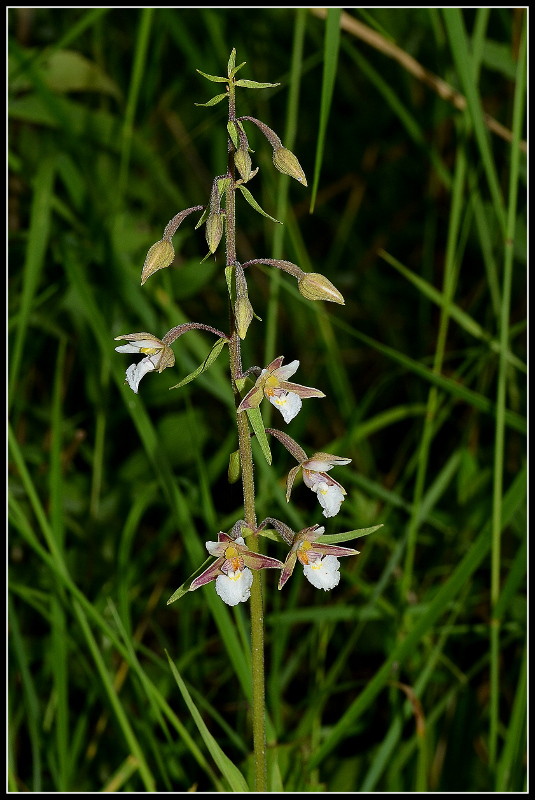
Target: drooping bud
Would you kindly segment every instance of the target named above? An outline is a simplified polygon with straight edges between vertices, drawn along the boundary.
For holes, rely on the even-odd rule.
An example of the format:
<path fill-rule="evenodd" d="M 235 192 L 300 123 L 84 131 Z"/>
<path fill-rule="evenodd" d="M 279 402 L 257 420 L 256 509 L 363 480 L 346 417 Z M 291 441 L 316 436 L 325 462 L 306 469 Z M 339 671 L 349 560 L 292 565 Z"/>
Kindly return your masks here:
<path fill-rule="evenodd" d="M 243 181 L 248 182 L 251 176 L 252 165 L 251 158 L 246 148 L 239 148 L 234 154 L 234 162 Z"/>
<path fill-rule="evenodd" d="M 253 308 L 247 296 L 242 296 L 237 298 L 234 309 L 235 313 L 236 327 L 239 337 L 243 340 L 247 333 L 248 328 L 253 318 Z"/>
<path fill-rule="evenodd" d="M 241 474 L 241 469 L 240 454 L 238 450 L 230 454 L 228 470 L 228 482 L 231 484 L 237 482 Z"/>
<path fill-rule="evenodd" d="M 298 287 L 301 294 L 306 298 L 312 300 L 323 300 L 345 305 L 344 297 L 328 279 L 319 273 L 305 273 L 298 283 Z"/>
<path fill-rule="evenodd" d="M 163 239 L 154 244 L 148 251 L 143 267 L 141 279 L 142 286 L 146 281 L 154 272 L 167 267 L 173 262 L 175 255 L 174 249 L 172 244 L 169 240 Z"/>
<path fill-rule="evenodd" d="M 223 234 L 223 222 L 221 213 L 213 212 L 209 214 L 206 223 L 206 227 L 205 234 L 210 253 L 214 254 L 219 244 Z"/>
<path fill-rule="evenodd" d="M 307 183 L 304 171 L 301 167 L 297 158 L 291 151 L 284 147 L 274 148 L 273 157 L 273 162 L 275 166 L 281 173 L 286 174 L 300 182 L 306 187 Z"/>

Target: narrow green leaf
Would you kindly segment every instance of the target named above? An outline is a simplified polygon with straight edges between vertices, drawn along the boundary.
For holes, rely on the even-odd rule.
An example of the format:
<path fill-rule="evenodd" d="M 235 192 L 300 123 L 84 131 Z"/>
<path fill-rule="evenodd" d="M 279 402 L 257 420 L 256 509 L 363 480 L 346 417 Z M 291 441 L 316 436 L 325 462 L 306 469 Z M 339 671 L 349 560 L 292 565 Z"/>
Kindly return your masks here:
<path fill-rule="evenodd" d="M 207 107 L 216 105 L 227 97 L 227 93 L 223 93 L 213 97 L 208 102 L 204 103 L 194 103 L 195 106 L 202 107 Z"/>
<path fill-rule="evenodd" d="M 310 211 L 313 213 L 319 181 L 325 143 L 325 138 L 336 76 L 340 36 L 340 22 L 341 8 L 329 8 L 327 12 L 324 54 L 324 67 L 321 100 L 319 127 L 315 162 Z"/>
<path fill-rule="evenodd" d="M 240 771 L 231 760 L 224 752 L 209 731 L 189 693 L 185 684 L 166 650 L 166 652 L 171 670 L 185 702 L 209 751 L 218 767 L 234 792 L 244 792 L 248 793 L 251 791 L 244 777 Z"/>
<path fill-rule="evenodd" d="M 199 73 L 204 77 L 213 82 L 221 82 L 225 83 L 228 82 L 228 77 L 225 77 L 215 76 L 205 73 L 201 70 L 197 69 L 196 71 Z"/>
<path fill-rule="evenodd" d="M 256 89 L 267 88 L 275 87 L 280 85 L 280 83 L 262 83 L 250 80 L 244 79 L 239 80 L 235 82 L 236 87 L 237 86 Z"/>
<path fill-rule="evenodd" d="M 236 67 L 232 68 L 232 70 L 230 70 L 229 77 L 230 78 L 234 77 L 237 72 L 248 62 L 242 62 L 241 64 Z"/>
<path fill-rule="evenodd" d="M 218 357 L 227 341 L 226 339 L 220 338 L 216 342 L 205 360 L 194 372 L 190 374 L 175 386 L 170 387 L 170 389 L 176 389 L 188 384 L 210 367 Z"/>
<path fill-rule="evenodd" d="M 237 186 L 241 191 L 248 203 L 258 212 L 267 218 L 278 224 L 282 224 L 280 221 L 272 217 L 263 210 L 246 187 L 242 185 Z"/>
<path fill-rule="evenodd" d="M 235 148 L 238 149 L 239 147 L 239 137 L 236 124 L 233 120 L 229 120 L 227 124 L 227 129 Z"/>
<path fill-rule="evenodd" d="M 191 584 L 195 578 L 202 574 L 213 560 L 213 557 L 208 557 L 198 569 L 193 573 L 188 578 L 172 595 L 167 602 L 168 606 L 180 598 L 189 591 Z"/>
<path fill-rule="evenodd" d="M 262 416 L 259 408 L 246 409 L 249 421 L 269 466 L 272 462 L 272 456 L 266 434 Z M 253 385 L 253 382 L 247 378 L 239 379 L 235 382 L 242 397 L 246 394 Z"/>
<path fill-rule="evenodd" d="M 324 536 L 321 536 L 320 541 L 321 543 L 332 544 L 339 543 L 366 536 L 383 527 L 382 522 L 381 524 L 363 529 L 358 529 L 343 533 Z"/>

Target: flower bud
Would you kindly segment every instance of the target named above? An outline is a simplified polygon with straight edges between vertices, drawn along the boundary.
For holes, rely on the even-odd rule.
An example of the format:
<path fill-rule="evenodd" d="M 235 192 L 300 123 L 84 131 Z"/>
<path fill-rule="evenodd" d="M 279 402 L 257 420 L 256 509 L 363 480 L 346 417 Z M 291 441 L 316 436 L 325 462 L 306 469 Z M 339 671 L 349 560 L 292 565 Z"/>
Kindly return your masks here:
<path fill-rule="evenodd" d="M 221 240 L 223 232 L 223 223 L 221 213 L 213 212 L 209 214 L 206 223 L 206 239 L 211 254 L 215 252 Z"/>
<path fill-rule="evenodd" d="M 241 473 L 241 469 L 240 454 L 238 450 L 230 454 L 228 472 L 228 482 L 231 484 L 237 482 L 240 477 Z"/>
<path fill-rule="evenodd" d="M 305 186 L 307 185 L 305 174 L 301 167 L 297 158 L 291 151 L 284 147 L 280 147 L 273 150 L 273 162 L 275 166 L 281 173 L 286 174 L 300 182 Z"/>
<path fill-rule="evenodd" d="M 236 327 L 239 337 L 243 340 L 245 337 L 249 326 L 253 317 L 253 308 L 247 296 L 237 297 L 234 310 L 235 312 Z"/>
<path fill-rule="evenodd" d="M 246 182 L 250 179 L 252 166 L 251 158 L 246 148 L 239 148 L 234 154 L 234 161 L 236 166 L 243 181 Z"/>
<path fill-rule="evenodd" d="M 175 255 L 173 246 L 169 240 L 163 239 L 151 246 L 148 252 L 143 267 L 141 279 L 142 286 L 146 281 L 154 272 L 167 267 L 173 262 Z"/>
<path fill-rule="evenodd" d="M 303 277 L 299 280 L 298 285 L 300 293 L 306 298 L 312 300 L 322 300 L 329 301 L 344 305 L 345 303 L 343 296 L 327 278 L 318 273 L 304 273 Z"/>

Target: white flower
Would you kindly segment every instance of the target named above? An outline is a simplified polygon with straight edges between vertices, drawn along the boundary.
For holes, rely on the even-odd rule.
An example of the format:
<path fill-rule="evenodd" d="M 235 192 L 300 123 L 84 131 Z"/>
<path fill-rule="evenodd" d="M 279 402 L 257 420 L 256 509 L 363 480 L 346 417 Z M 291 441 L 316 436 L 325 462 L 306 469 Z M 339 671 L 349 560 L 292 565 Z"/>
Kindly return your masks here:
<path fill-rule="evenodd" d="M 278 408 L 287 424 L 298 414 L 302 406 L 302 400 L 298 395 L 292 392 L 284 392 L 279 395 L 274 394 L 268 397 L 271 404 Z"/>
<path fill-rule="evenodd" d="M 305 576 L 316 588 L 327 591 L 337 586 L 340 580 L 339 562 L 335 555 L 325 555 L 320 559 L 303 567 Z"/>
<path fill-rule="evenodd" d="M 314 490 L 317 494 L 318 499 L 323 509 L 323 515 L 327 518 L 335 516 L 339 511 L 344 498 L 344 496 L 338 485 L 330 485 L 324 482 L 321 482 L 315 485 Z"/>
<path fill-rule="evenodd" d="M 168 344 L 148 333 L 135 333 L 116 337 L 116 339 L 129 339 L 128 344 L 120 345 L 114 349 L 119 353 L 141 353 L 146 356 L 137 364 L 130 365 L 126 371 L 126 381 L 134 393 L 138 393 L 139 384 L 143 376 L 149 372 L 157 370 L 161 373 L 166 367 L 174 365 L 175 360 L 174 353 Z"/>
<path fill-rule="evenodd" d="M 227 605 L 234 606 L 240 602 L 244 602 L 248 600 L 250 596 L 250 590 L 253 580 L 253 576 L 251 571 L 246 567 L 242 570 L 238 570 L 234 572 L 229 571 L 226 575 L 220 575 L 216 578 L 215 583 L 216 592 Z"/>
<path fill-rule="evenodd" d="M 300 363 L 297 359 L 282 367 L 282 363 L 285 357 L 281 356 L 274 360 L 262 371 L 254 386 L 243 398 L 238 408 L 238 412 L 253 408 L 257 408 L 264 396 L 280 411 L 287 424 L 298 414 L 302 406 L 302 398 L 319 397 L 325 397 L 324 393 L 312 387 L 307 387 L 296 384 L 288 380 L 297 370 Z"/>

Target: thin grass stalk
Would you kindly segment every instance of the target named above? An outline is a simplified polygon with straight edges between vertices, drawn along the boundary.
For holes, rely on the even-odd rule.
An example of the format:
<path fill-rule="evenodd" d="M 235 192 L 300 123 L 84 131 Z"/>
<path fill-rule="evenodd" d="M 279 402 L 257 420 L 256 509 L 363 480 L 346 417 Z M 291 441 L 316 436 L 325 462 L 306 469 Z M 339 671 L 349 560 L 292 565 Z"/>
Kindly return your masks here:
<path fill-rule="evenodd" d="M 434 359 L 433 370 L 434 375 L 441 375 L 450 316 L 450 307 L 453 300 L 455 284 L 455 262 L 457 250 L 458 236 L 463 206 L 462 202 L 466 171 L 466 161 L 464 151 L 464 140 L 458 145 L 452 197 L 452 201 L 445 264 L 443 290 L 444 303 L 441 310 L 440 322 Z M 433 428 L 438 407 L 438 387 L 432 386 L 429 392 L 426 414 L 419 453 L 417 474 L 413 500 L 413 506 L 408 528 L 407 549 L 401 586 L 401 596 L 406 597 L 411 586 L 418 531 L 420 523 L 420 508 L 424 490 L 430 446 L 433 436 Z"/>
<path fill-rule="evenodd" d="M 504 448 L 505 440 L 505 410 L 507 375 L 508 366 L 506 357 L 509 344 L 509 325 L 513 268 L 514 246 L 520 157 L 518 147 L 523 122 L 526 38 L 526 26 L 524 21 L 521 46 L 517 68 L 513 113 L 513 141 L 511 149 L 511 164 L 506 235 L 504 249 L 503 287 L 500 320 L 500 348 L 496 408 L 492 526 L 491 589 L 491 605 L 493 610 L 490 631 L 491 667 L 490 725 L 489 738 L 489 765 L 492 771 L 496 765 L 498 735 L 500 690 L 499 669 L 499 651 L 500 619 L 495 616 L 494 611 L 500 595 L 502 509 Z"/>

